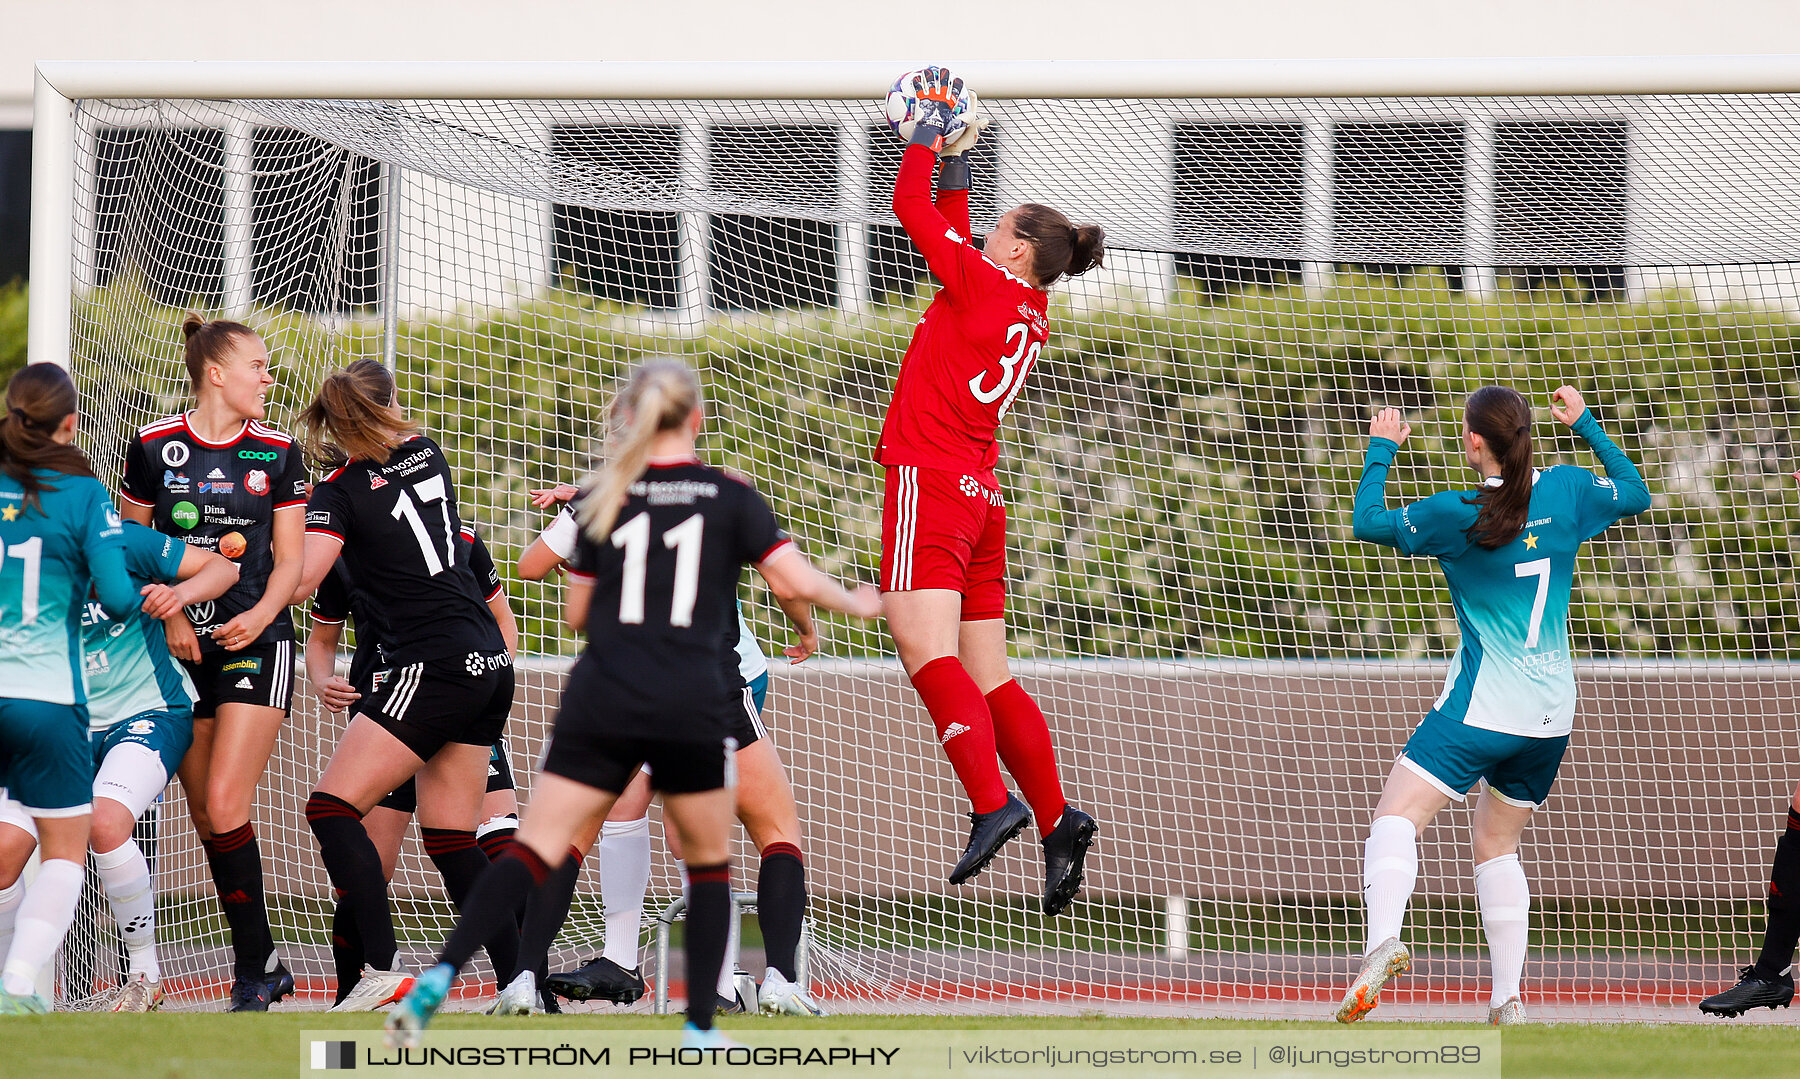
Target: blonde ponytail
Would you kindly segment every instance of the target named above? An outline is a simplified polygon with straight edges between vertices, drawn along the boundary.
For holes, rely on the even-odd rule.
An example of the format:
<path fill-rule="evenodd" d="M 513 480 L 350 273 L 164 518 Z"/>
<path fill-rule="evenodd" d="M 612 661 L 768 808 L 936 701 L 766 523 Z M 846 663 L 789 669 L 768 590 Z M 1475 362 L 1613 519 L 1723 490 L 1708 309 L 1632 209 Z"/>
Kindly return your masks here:
<path fill-rule="evenodd" d="M 585 496 L 579 509 L 578 521 L 591 541 L 604 544 L 610 535 L 631 484 L 645 473 L 653 439 L 661 432 L 680 428 L 700 405 L 699 384 L 692 370 L 678 359 L 659 359 L 640 364 L 611 407 L 612 429 L 603 450 L 603 464 L 582 483 Z"/>

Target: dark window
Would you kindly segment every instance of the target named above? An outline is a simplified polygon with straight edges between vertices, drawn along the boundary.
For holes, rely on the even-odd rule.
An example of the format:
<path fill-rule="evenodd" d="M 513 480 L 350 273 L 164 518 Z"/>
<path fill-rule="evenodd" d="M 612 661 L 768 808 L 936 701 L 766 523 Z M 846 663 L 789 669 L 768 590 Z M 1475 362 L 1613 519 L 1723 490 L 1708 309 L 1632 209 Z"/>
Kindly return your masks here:
<path fill-rule="evenodd" d="M 560 283 L 621 303 L 666 309 L 679 306 L 681 297 L 680 215 L 675 212 L 638 212 L 557 203 L 553 208 L 553 271 Z M 560 182 L 575 189 L 598 190 L 603 186 L 619 187 L 619 174 L 672 188 L 679 183 L 681 164 L 681 130 L 678 126 L 562 125 L 552 130 L 551 149 Z"/>
<path fill-rule="evenodd" d="M 899 224 L 878 223 L 864 227 L 868 254 L 869 300 L 876 303 L 896 302 L 914 296 L 927 271 L 926 264 Z M 971 231 L 979 242 L 997 217 L 998 159 L 999 130 L 991 125 L 969 153 L 972 176 L 970 199 Z M 884 123 L 867 128 L 868 158 L 868 206 L 880 212 L 891 206 L 893 190 L 905 146 Z"/>
<path fill-rule="evenodd" d="M 29 224 L 31 157 L 31 133 L 27 131 L 0 131 L 0 285 L 29 276 Z"/>
<path fill-rule="evenodd" d="M 381 235 L 381 164 L 333 146 L 314 136 L 282 128 L 256 128 L 252 135 L 251 248 L 251 288 L 256 303 L 306 311 L 346 310 L 379 303 Z"/>
<path fill-rule="evenodd" d="M 713 214 L 710 223 L 709 303 L 713 308 L 762 310 L 801 306 L 824 306 L 836 303 L 838 284 L 836 230 L 831 222 L 814 218 Z M 829 125 L 714 126 L 709 133 L 710 186 L 717 194 L 758 202 L 828 210 L 838 203 L 838 129 Z"/>
<path fill-rule="evenodd" d="M 137 272 L 150 296 L 167 305 L 217 307 L 223 296 L 224 265 L 223 132 L 212 128 L 104 128 L 97 133 L 95 171 L 95 278 L 103 286 L 120 273 Z"/>
<path fill-rule="evenodd" d="M 1200 122 L 1178 124 L 1174 131 L 1172 173 L 1174 220 L 1177 241 L 1183 249 L 1176 254 L 1176 274 L 1193 279 L 1204 292 L 1218 295 L 1244 286 L 1289 284 L 1298 279 L 1304 228 L 1304 125 L 1296 123 L 1246 123 Z M 1272 254 L 1241 254 L 1246 247 Z"/>
<path fill-rule="evenodd" d="M 1461 288 L 1464 244 L 1464 125 L 1459 121 L 1438 122 L 1352 122 L 1335 125 L 1333 143 L 1333 244 L 1340 260 L 1354 270 L 1400 278 L 1423 266 L 1442 266 L 1453 288 Z"/>
<path fill-rule="evenodd" d="M 1570 283 L 1588 299 L 1612 299 L 1625 291 L 1628 148 L 1628 125 L 1622 120 L 1499 121 L 1494 128 L 1494 220 L 1496 251 L 1504 275 L 1518 288 L 1561 288 Z"/>

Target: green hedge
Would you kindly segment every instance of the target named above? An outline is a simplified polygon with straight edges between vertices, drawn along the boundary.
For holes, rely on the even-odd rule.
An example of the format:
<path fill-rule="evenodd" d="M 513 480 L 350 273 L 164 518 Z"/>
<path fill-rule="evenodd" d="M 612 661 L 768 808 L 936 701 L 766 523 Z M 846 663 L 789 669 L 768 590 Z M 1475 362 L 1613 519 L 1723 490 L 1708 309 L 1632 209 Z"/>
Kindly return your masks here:
<path fill-rule="evenodd" d="M 1650 512 L 1592 545 L 1579 571 L 1571 620 L 1577 651 L 1608 656 L 1785 656 L 1800 639 L 1790 535 L 1796 517 L 1791 429 L 1800 392 L 1795 360 L 1800 321 L 1770 309 L 1708 306 L 1681 294 L 1633 304 L 1588 304 L 1574 295 L 1506 294 L 1476 302 L 1423 275 L 1406 283 L 1346 277 L 1329 294 L 1254 290 L 1220 301 L 1185 293 L 1162 305 L 1118 304 L 1088 313 L 1053 310 L 1053 335 L 1005 431 L 1002 461 L 1012 523 L 1013 621 L 1023 655 L 1333 657 L 1441 654 L 1454 640 L 1455 625 L 1434 569 L 1352 540 L 1348 511 L 1373 406 L 1405 407 L 1416 429 L 1395 473 L 1397 495 L 1414 498 L 1466 480 L 1457 443 L 1462 398 L 1484 382 L 1507 382 L 1541 405 L 1564 380 L 1586 390 L 1604 425 L 1644 469 L 1657 501 Z M 453 455 L 468 503 L 503 563 L 510 563 L 546 518 L 525 505 L 526 489 L 584 469 L 603 402 L 622 374 L 644 353 L 685 355 L 705 370 L 713 415 L 705 448 L 714 460 L 755 478 L 810 553 L 834 572 L 872 581 L 878 557 L 880 483 L 868 455 L 918 307 L 720 319 L 700 332 L 643 328 L 646 320 L 576 293 L 558 293 L 507 312 L 404 324 L 399 347 L 402 395 Z M 77 319 L 78 363 L 100 412 L 141 420 L 179 407 L 178 315 L 121 283 L 83 303 Z M 328 328 L 301 315 L 258 317 L 284 368 L 274 415 L 285 421 L 326 366 L 379 352 L 379 325 L 366 319 Z M 533 651 L 568 651 L 552 620 L 554 589 L 533 584 L 516 590 Z M 1593 463 L 1540 406 L 1539 449 L 1545 460 Z M 838 629 L 837 653 L 881 653 L 885 642 L 871 631 Z M 116 446 L 127 428 L 92 424 L 97 447 Z M 10 302 L 0 297 L 0 331 L 11 330 Z"/>

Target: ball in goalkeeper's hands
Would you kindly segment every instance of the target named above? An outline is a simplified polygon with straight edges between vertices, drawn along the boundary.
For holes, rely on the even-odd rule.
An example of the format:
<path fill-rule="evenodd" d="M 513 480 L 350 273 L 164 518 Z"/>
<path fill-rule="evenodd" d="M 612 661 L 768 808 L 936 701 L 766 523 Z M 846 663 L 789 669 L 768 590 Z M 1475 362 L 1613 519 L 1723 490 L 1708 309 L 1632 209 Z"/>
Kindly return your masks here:
<path fill-rule="evenodd" d="M 914 87 L 915 81 L 924 82 L 926 78 L 925 68 L 906 72 L 895 81 L 885 100 L 885 117 L 891 130 L 904 142 L 912 138 L 919 112 L 919 106 Z M 963 130 L 966 124 L 977 116 L 977 96 L 973 90 L 965 86 L 952 113 L 952 124 L 944 133 L 946 140 L 952 139 Z"/>

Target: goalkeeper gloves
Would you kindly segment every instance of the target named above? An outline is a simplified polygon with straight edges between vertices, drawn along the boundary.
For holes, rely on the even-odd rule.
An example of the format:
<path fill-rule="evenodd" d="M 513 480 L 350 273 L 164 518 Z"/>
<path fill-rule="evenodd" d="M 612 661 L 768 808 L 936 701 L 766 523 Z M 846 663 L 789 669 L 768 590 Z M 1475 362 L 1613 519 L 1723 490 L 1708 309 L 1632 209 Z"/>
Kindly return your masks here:
<path fill-rule="evenodd" d="M 992 122 L 988 117 L 978 117 L 965 121 L 963 128 L 952 137 L 946 140 L 940 154 L 940 164 L 937 187 L 941 191 L 968 190 L 972 185 L 971 168 L 967 153 L 978 141 L 985 128 Z"/>
<path fill-rule="evenodd" d="M 963 93 L 964 85 L 960 78 L 952 78 L 947 68 L 932 66 L 924 69 L 913 81 L 915 105 L 915 126 L 909 145 L 926 145 L 936 153 L 944 149 L 947 140 L 960 134 L 965 125 L 954 113 Z"/>

